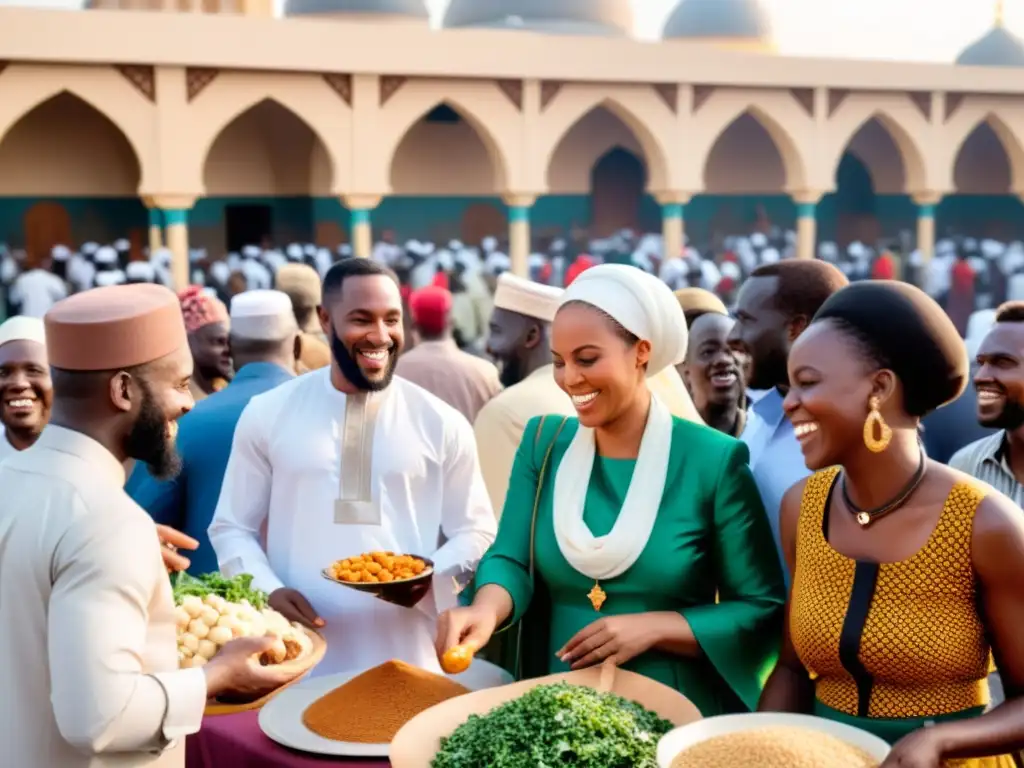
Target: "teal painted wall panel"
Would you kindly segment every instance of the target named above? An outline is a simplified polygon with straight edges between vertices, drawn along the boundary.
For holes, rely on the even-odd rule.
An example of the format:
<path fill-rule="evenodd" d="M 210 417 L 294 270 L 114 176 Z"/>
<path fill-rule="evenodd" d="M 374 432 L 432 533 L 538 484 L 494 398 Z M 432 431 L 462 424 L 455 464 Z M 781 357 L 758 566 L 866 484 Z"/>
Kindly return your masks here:
<path fill-rule="evenodd" d="M 68 245 L 76 245 L 88 238 L 97 238 L 103 240 L 112 240 L 123 236 L 134 228 L 148 229 L 148 211 L 139 198 L 94 198 L 0 197 L 0 241 L 19 248 L 24 244 L 23 217 L 32 206 L 40 202 L 55 202 L 64 206 L 70 216 L 72 236 L 76 242 Z"/>
<path fill-rule="evenodd" d="M 0 241 L 17 247 L 23 245 L 22 218 L 32 205 L 49 199 L 67 208 L 72 224 L 73 246 L 89 238 L 109 241 L 148 225 L 148 212 L 138 198 L 50 198 L 0 197 Z M 313 239 L 317 223 L 333 221 L 349 229 L 349 213 L 336 198 L 284 198 L 236 197 L 200 199 L 188 215 L 188 224 L 197 233 L 222 233 L 225 208 L 230 205 L 270 205 L 274 231 L 280 243 Z M 400 240 L 458 236 L 465 211 L 472 205 L 489 204 L 507 217 L 508 209 L 498 197 L 386 197 L 370 215 L 374 230 L 393 229 Z M 788 196 L 729 196 L 697 195 L 685 208 L 686 232 L 693 243 L 704 244 L 713 231 L 746 233 L 756 224 L 760 209 L 775 226 L 794 227 L 797 207 Z M 948 196 L 935 209 L 937 235 L 959 231 L 969 235 L 1024 238 L 1024 205 L 1014 196 Z M 824 197 L 817 207 L 819 239 L 836 239 L 840 215 L 877 216 L 884 236 L 894 237 L 904 230 L 914 232 L 918 207 L 905 195 L 875 195 L 872 207 L 859 200 L 856 207 L 835 194 Z M 585 226 L 590 219 L 590 199 L 584 195 L 555 195 L 539 198 L 529 213 L 534 233 L 566 233 L 574 223 Z M 643 228 L 660 231 L 661 208 L 653 198 L 645 195 L 639 211 Z"/>

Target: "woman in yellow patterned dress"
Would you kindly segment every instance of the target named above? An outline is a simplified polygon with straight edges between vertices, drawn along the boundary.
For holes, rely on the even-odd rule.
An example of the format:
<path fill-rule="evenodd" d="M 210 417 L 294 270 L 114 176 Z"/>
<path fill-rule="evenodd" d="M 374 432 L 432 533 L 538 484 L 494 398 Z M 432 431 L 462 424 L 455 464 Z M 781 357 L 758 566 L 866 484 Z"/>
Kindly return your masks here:
<path fill-rule="evenodd" d="M 966 475 L 928 459 L 918 437 L 920 417 L 959 396 L 967 381 L 968 365 L 963 341 L 941 308 L 917 288 L 893 281 L 864 281 L 833 294 L 794 345 L 789 358 L 790 389 L 784 402 L 808 466 L 817 473 L 788 490 L 781 509 L 782 541 L 793 579 L 782 656 L 761 697 L 760 710 L 811 713 L 866 729 L 896 745 L 883 768 L 1006 767 L 1023 764 L 1011 754 L 1024 744 L 1024 515 L 1009 499 Z M 1008 702 L 987 713 L 989 662 L 993 652 L 1005 685 Z"/>

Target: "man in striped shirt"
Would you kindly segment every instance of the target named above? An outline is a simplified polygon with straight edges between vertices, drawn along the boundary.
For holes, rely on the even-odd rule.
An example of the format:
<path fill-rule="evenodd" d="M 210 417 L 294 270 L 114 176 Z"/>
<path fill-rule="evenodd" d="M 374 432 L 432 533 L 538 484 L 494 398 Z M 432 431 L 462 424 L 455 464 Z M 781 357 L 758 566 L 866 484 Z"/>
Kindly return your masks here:
<path fill-rule="evenodd" d="M 1020 507 L 1024 502 L 1024 356 L 1024 302 L 1007 302 L 998 308 L 995 324 L 982 341 L 977 354 L 978 369 L 974 377 L 974 384 L 977 394 L 977 415 L 980 425 L 1000 431 L 965 446 L 950 458 L 949 465 L 978 479 L 1010 498 Z M 1001 703 L 1004 697 L 997 673 L 990 677 L 993 705 Z"/>
<path fill-rule="evenodd" d="M 957 451 L 950 460 L 950 466 L 983 481 L 1010 498 L 1019 506 L 1024 504 L 1024 371 L 1024 302 L 1009 302 L 1002 305 L 997 312 L 995 324 L 982 341 L 977 354 L 977 371 L 974 377 L 974 384 L 977 394 L 977 414 L 979 425 L 1000 431 L 972 443 Z"/>

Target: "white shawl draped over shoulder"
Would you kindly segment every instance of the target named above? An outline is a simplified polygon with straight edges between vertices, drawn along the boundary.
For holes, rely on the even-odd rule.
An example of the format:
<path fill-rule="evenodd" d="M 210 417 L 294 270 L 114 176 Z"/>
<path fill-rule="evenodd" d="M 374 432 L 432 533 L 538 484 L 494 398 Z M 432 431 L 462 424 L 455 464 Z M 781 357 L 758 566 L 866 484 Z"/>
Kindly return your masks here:
<path fill-rule="evenodd" d="M 684 313 L 670 289 L 660 280 L 630 265 L 600 265 L 584 271 L 565 291 L 560 303 L 582 302 L 600 309 L 636 336 L 651 343 L 651 357 L 646 371 L 649 383 L 669 369 L 676 376 L 652 388 L 651 404 L 634 471 L 622 508 L 613 529 L 606 536 L 595 537 L 583 520 L 585 502 L 596 453 L 594 430 L 580 425 L 563 457 L 555 477 L 553 507 L 555 535 L 562 554 L 575 570 L 595 580 L 616 578 L 630 568 L 645 549 L 656 520 L 666 482 L 672 433 L 672 413 L 656 389 L 662 389 L 683 410 L 693 412 L 694 421 L 701 422 L 694 406 L 674 367 L 685 358 L 688 337 Z"/>

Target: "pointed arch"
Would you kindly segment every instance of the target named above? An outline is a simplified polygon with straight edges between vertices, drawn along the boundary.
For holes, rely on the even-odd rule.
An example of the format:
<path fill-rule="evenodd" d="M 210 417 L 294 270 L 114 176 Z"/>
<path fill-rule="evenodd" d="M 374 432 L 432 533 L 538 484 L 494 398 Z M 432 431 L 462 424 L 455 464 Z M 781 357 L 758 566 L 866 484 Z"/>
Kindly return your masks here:
<path fill-rule="evenodd" d="M 289 104 L 290 99 L 269 95 L 261 97 L 250 97 L 240 104 L 230 105 L 225 104 L 218 119 L 207 125 L 204 133 L 197 144 L 199 148 L 201 179 L 204 175 L 212 151 L 218 139 L 228 130 L 255 110 L 266 104 L 272 104 L 282 109 L 308 129 L 319 143 L 326 151 L 332 185 L 336 184 L 337 174 L 335 155 L 330 151 L 329 138 L 317 125 L 304 117 L 300 107 L 294 103 Z"/>
<path fill-rule="evenodd" d="M 513 137 L 517 122 L 522 118 L 495 83 L 460 83 L 451 85 L 440 98 L 436 86 L 414 82 L 403 85 L 382 110 L 382 114 L 387 118 L 382 126 L 381 146 L 386 186 L 390 189 L 391 174 L 399 147 L 412 131 L 436 109 L 446 107 L 454 112 L 471 127 L 484 146 L 491 164 L 496 192 L 516 187 L 516 166 L 515 159 L 518 155 Z"/>
<path fill-rule="evenodd" d="M 210 151 L 216 141 L 230 125 L 263 102 L 269 101 L 289 112 L 309 129 L 324 151 L 333 195 L 348 190 L 352 169 L 351 145 L 352 129 L 352 109 L 321 75 L 273 72 L 221 72 L 189 104 L 188 123 L 181 128 L 191 132 L 189 173 L 195 189 L 203 189 L 203 171 Z"/>
<path fill-rule="evenodd" d="M 1009 189 L 1005 192 L 1014 193 L 1024 190 L 1024 143 L 1009 121 L 995 109 L 986 113 L 978 120 L 971 122 L 965 121 L 954 127 L 954 131 L 949 137 L 949 144 L 951 151 L 949 172 L 955 184 L 956 166 L 968 142 L 978 129 L 986 126 L 991 129 L 999 141 L 1009 163 Z"/>
<path fill-rule="evenodd" d="M 388 187 L 391 188 L 395 164 L 401 146 L 414 130 L 436 110 L 446 107 L 452 111 L 471 128 L 486 150 L 492 174 L 493 188 L 492 192 L 498 192 L 507 189 L 510 177 L 509 158 L 501 139 L 491 128 L 487 120 L 463 99 L 449 94 L 440 100 L 436 99 L 424 107 L 422 101 L 417 105 L 420 109 L 413 111 L 407 105 L 399 120 L 391 124 L 394 138 L 388 145 L 385 152 Z"/>
<path fill-rule="evenodd" d="M 915 137 L 928 134 L 931 129 L 928 122 L 908 97 L 894 97 L 898 102 L 887 99 L 887 103 L 880 106 L 860 98 L 860 94 L 849 97 L 839 108 L 830 120 L 830 130 L 828 135 L 831 140 L 823 167 L 829 181 L 834 179 L 843 155 L 860 132 L 874 120 L 881 126 L 896 145 L 903 165 L 903 188 L 901 192 L 912 193 L 933 188 L 930 176 L 927 154 Z"/>
<path fill-rule="evenodd" d="M 766 133 L 778 155 L 781 164 L 782 178 L 778 189 L 759 189 L 750 191 L 759 193 L 800 191 L 808 189 L 806 165 L 793 136 L 780 120 L 759 105 L 750 105 L 745 108 L 737 108 L 726 114 L 732 119 L 720 127 L 707 149 L 701 171 L 704 187 L 708 188 L 707 179 L 714 153 L 722 140 L 727 138 L 729 132 L 742 125 L 744 118 L 749 117 L 761 129 Z"/>
<path fill-rule="evenodd" d="M 201 170 L 203 188 L 207 195 L 303 195 L 326 196 L 331 193 L 333 178 L 333 163 L 323 139 L 307 121 L 274 98 L 265 98 L 238 114 L 215 136 L 210 146 L 205 150 Z"/>
<path fill-rule="evenodd" d="M 545 183 L 556 151 L 577 124 L 597 110 L 607 110 L 625 125 L 640 144 L 647 168 L 647 185 L 650 190 L 670 189 L 670 155 L 664 141 L 671 115 L 667 107 L 653 91 L 631 91 L 609 94 L 578 87 L 567 93 L 560 93 L 546 109 L 542 117 L 544 125 L 538 144 L 539 167 L 544 175 Z"/>
<path fill-rule="evenodd" d="M 0 194 L 26 196 L 130 197 L 137 194 L 142 180 L 142 163 L 128 136 L 107 113 L 68 89 L 64 89 L 36 103 L 11 123 L 0 138 Z"/>
<path fill-rule="evenodd" d="M 694 177 L 690 182 L 699 186 L 686 187 L 701 190 L 711 154 L 721 138 L 747 114 L 754 119 L 770 138 L 781 160 L 785 177 L 784 189 L 779 191 L 798 192 L 813 188 L 810 181 L 808 161 L 803 152 L 803 147 L 812 146 L 810 139 L 813 127 L 811 118 L 791 94 L 723 89 L 712 94 L 700 107 L 697 120 L 688 139 L 688 154 L 692 159 L 688 164 Z"/>
<path fill-rule="evenodd" d="M 66 94 L 86 105 L 114 128 L 130 147 L 134 160 L 139 170 L 140 185 L 144 183 L 148 167 L 148 143 L 142 140 L 139 132 L 133 128 L 139 117 L 131 113 L 139 107 L 134 102 L 103 98 L 103 91 L 86 86 L 82 83 L 63 85 L 54 84 L 43 88 L 3 87 L 11 82 L 7 80 L 13 73 L 6 73 L 0 80 L 0 144 L 16 126 L 38 109 Z"/>

